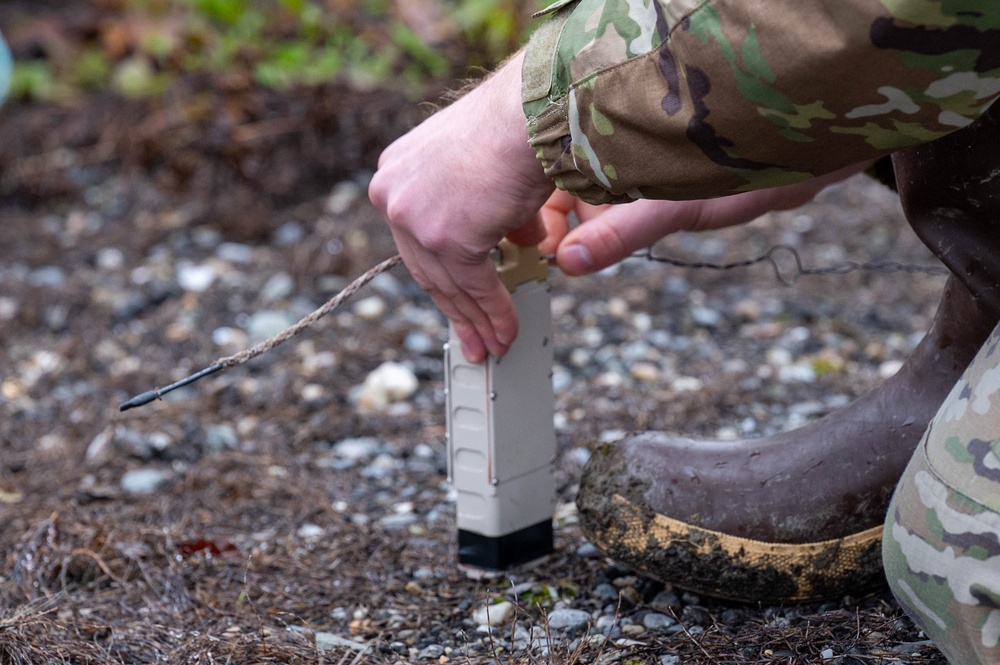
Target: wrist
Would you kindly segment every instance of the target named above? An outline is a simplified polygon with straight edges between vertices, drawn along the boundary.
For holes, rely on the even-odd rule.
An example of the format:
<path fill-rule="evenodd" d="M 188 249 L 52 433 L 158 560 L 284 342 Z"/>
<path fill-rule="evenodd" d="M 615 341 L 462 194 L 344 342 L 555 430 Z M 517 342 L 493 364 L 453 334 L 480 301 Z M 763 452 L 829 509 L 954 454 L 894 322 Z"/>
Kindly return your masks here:
<path fill-rule="evenodd" d="M 552 181 L 545 175 L 543 166 L 535 154 L 535 150 L 529 143 L 528 127 L 521 100 L 521 74 L 525 51 L 520 50 L 504 62 L 484 85 L 489 107 L 495 111 L 494 126 L 489 134 L 497 141 L 493 148 L 504 166 L 518 173 L 526 184 L 548 195 L 554 188 Z"/>

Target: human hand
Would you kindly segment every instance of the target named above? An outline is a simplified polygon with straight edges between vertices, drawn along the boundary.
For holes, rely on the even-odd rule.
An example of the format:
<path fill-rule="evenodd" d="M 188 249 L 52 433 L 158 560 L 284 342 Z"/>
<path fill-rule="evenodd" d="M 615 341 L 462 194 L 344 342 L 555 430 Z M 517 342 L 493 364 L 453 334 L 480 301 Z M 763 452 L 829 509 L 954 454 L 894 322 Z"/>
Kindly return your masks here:
<path fill-rule="evenodd" d="M 381 156 L 368 192 L 373 204 L 385 214 L 401 256 L 418 285 L 425 290 L 453 324 L 465 357 L 471 362 L 482 362 L 488 353 L 502 357 L 517 335 L 518 321 L 511 296 L 502 285 L 489 254 L 505 235 L 521 245 L 539 243 L 546 235 L 536 214 L 554 188 L 527 142 L 527 132 L 520 104 L 520 72 L 522 55 L 518 54 L 486 81 L 457 102 L 434 115 L 388 147 Z"/>
<path fill-rule="evenodd" d="M 539 213 L 548 235 L 539 247 L 543 254 L 556 254 L 556 261 L 562 271 L 570 275 L 581 275 L 595 272 L 621 261 L 636 251 L 650 246 L 669 234 L 679 231 L 704 231 L 746 223 L 770 211 L 794 209 L 808 202 L 822 189 L 868 167 L 872 162 L 864 162 L 801 183 L 770 189 L 753 191 L 714 199 L 685 201 L 639 200 L 627 204 L 592 206 L 582 202 L 563 191 L 554 192 Z M 582 223 L 570 232 L 568 215 L 574 211 Z"/>

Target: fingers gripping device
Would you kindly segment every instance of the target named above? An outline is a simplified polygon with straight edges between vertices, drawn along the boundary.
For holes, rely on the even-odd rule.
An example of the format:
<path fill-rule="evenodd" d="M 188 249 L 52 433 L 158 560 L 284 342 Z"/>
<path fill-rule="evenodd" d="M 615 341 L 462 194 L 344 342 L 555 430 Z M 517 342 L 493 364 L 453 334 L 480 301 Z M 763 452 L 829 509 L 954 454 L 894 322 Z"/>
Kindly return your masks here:
<path fill-rule="evenodd" d="M 504 358 L 489 357 L 484 363 L 472 364 L 465 360 L 453 328 L 445 348 L 448 458 L 448 478 L 457 492 L 458 563 L 472 575 L 503 570 L 540 559 L 552 551 L 555 487 L 552 469 L 555 457 L 554 400 L 551 381 L 553 361 L 552 326 L 547 264 L 535 247 L 524 248 L 504 240 L 499 249 L 498 274 L 511 294 L 521 323 L 519 335 Z"/>

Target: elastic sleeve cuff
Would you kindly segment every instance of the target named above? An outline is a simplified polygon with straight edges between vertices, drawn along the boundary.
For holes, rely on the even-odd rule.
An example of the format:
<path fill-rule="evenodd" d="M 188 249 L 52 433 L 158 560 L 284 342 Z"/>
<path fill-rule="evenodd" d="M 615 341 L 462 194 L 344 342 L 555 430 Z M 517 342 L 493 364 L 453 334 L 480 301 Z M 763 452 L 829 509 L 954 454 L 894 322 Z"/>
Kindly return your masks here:
<path fill-rule="evenodd" d="M 552 16 L 535 31 L 526 48 L 522 72 L 522 102 L 527 121 L 529 142 L 543 166 L 546 175 L 560 188 L 588 203 L 595 204 L 630 201 L 638 197 L 613 193 L 601 185 L 598 178 L 588 177 L 586 168 L 574 158 L 567 89 L 557 89 L 560 81 L 554 76 L 559 40 L 566 22 L 573 10 L 576 0 L 562 0 L 539 14 L 552 12 Z"/>

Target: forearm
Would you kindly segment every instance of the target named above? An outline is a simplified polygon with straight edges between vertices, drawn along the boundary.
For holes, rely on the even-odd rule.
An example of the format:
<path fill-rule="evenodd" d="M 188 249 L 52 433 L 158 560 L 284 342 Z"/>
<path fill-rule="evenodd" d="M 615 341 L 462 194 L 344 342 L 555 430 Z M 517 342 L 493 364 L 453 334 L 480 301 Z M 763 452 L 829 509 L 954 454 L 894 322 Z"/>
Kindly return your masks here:
<path fill-rule="evenodd" d="M 559 12 L 531 43 L 524 72 L 524 103 L 532 142 L 548 174 L 560 186 L 592 202 L 621 201 L 639 197 L 679 199 L 703 198 L 797 182 L 944 135 L 970 122 L 1000 94 L 1000 10 L 982 0 L 959 0 L 955 6 L 912 0 L 893 2 L 895 16 L 878 0 L 813 1 L 771 0 L 653 1 L 645 17 L 623 0 L 577 0 Z"/>

